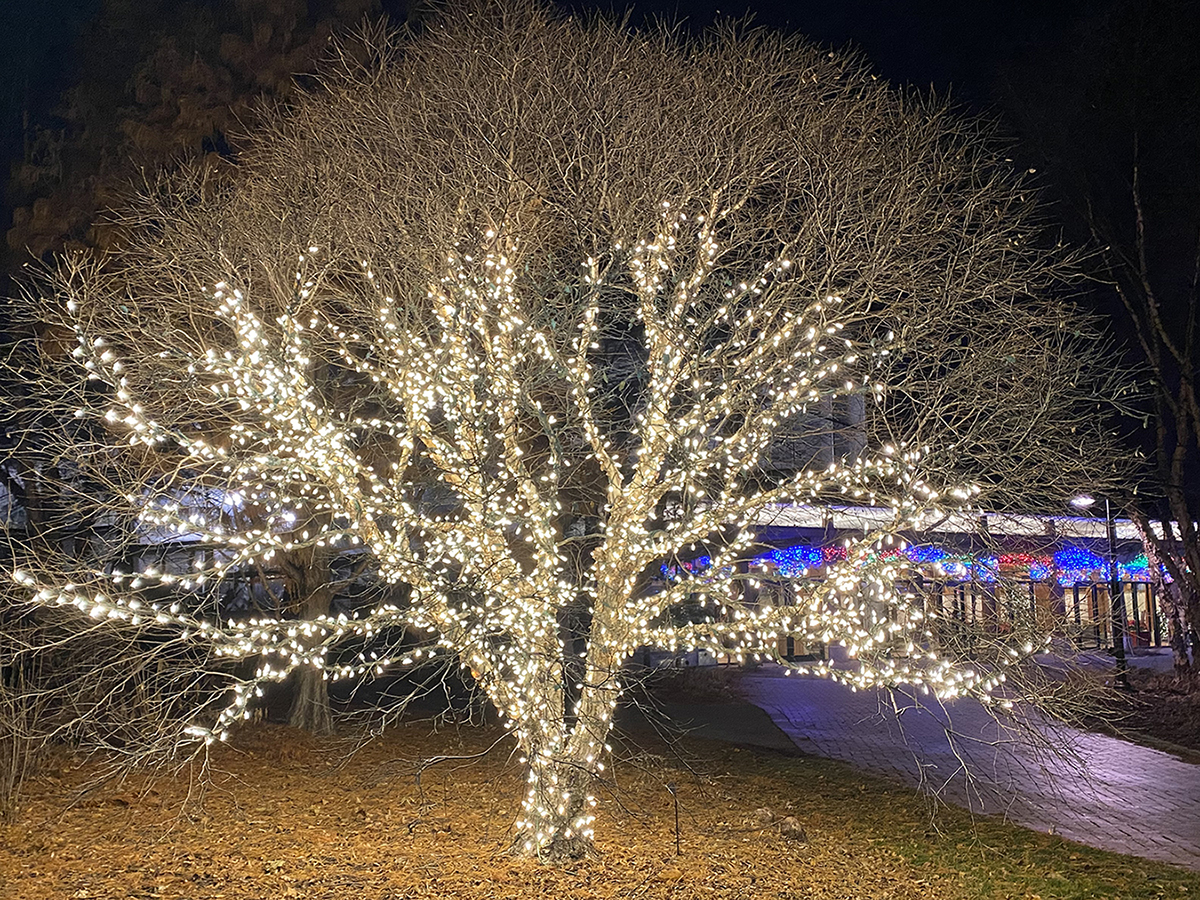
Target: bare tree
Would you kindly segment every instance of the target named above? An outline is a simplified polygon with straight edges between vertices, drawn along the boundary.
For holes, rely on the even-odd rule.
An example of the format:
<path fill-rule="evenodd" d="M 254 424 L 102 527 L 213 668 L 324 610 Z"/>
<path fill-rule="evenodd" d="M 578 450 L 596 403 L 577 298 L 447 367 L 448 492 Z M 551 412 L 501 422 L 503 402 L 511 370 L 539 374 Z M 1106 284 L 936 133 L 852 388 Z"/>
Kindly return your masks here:
<path fill-rule="evenodd" d="M 297 89 L 297 73 L 306 72 L 324 51 L 331 33 L 378 13 L 378 3 L 256 2 L 249 0 L 213 16 L 210 3 L 102 4 L 79 47 L 79 79 L 56 101 L 52 126 L 39 122 L 38 110 L 27 110 L 25 159 L 13 169 L 8 199 L 16 208 L 7 238 L 14 268 L 63 248 L 104 247 L 121 241 L 119 230 L 101 211 L 119 204 L 135 171 L 172 164 L 184 158 L 218 169 L 237 154 L 233 132 L 251 127 L 263 98 L 284 99 Z M 10 441 L 0 451 L 0 480 L 14 499 L 30 540 L 68 542 L 88 523 L 75 521 L 60 504 L 60 483 L 54 463 L 41 448 L 43 434 L 58 427 L 45 419 L 52 408 L 29 397 L 27 385 L 2 383 Z M 276 562 L 289 606 L 327 611 L 336 585 L 323 560 L 300 553 L 299 563 L 285 555 Z M 306 671 L 295 676 L 297 698 L 289 722 L 319 733 L 331 727 L 328 697 L 323 682 Z M 14 325 L 5 318 L 3 328 L 7 332 Z"/>
<path fill-rule="evenodd" d="M 76 77 L 49 110 L 26 105 L 24 156 L 10 173 L 7 198 L 14 208 L 7 241 L 14 267 L 65 247 L 105 246 L 120 236 L 107 230 L 102 210 L 113 208 L 137 170 L 208 156 L 210 166 L 236 154 L 231 135 L 252 123 L 258 97 L 284 98 L 296 89 L 296 74 L 308 71 L 324 51 L 330 34 L 378 13 L 378 3 L 366 0 L 343 3 L 245 0 L 215 15 L 209 3 L 99 2 L 86 15 L 90 20 L 70 52 Z"/>
<path fill-rule="evenodd" d="M 317 90 L 273 117 L 231 185 L 188 174 L 157 182 L 129 216 L 130 245 L 104 258 L 66 260 L 37 299 L 75 335 L 77 369 L 45 367 L 93 435 L 62 450 L 96 482 L 124 541 L 144 542 L 151 532 L 199 536 L 224 550 L 186 575 L 29 559 L 17 576 L 41 604 L 76 608 L 126 628 L 168 628 L 224 659 L 248 660 L 224 707 L 188 730 L 206 741 L 223 739 L 262 685 L 306 667 L 341 679 L 449 655 L 472 674 L 510 727 L 530 771 L 513 849 L 551 861 L 590 849 L 593 797 L 628 657 L 642 645 L 776 656 L 779 635 L 846 644 L 854 663 L 814 669 L 859 685 L 903 683 L 1010 704 L 998 686 L 1044 640 L 1030 616 L 966 642 L 933 626 L 913 581 L 919 572 L 885 548 L 953 513 L 980 508 L 1054 509 L 1074 490 L 1114 478 L 1109 439 L 1094 409 L 1113 389 L 1091 366 L 1097 339 L 1090 324 L 1057 297 L 1071 261 L 1042 234 L 1034 199 L 993 148 L 988 128 L 878 82 L 858 58 L 821 52 L 794 38 L 732 26 L 695 38 L 516 3 L 474 6 L 413 33 L 345 47 Z M 309 550 L 362 553 L 396 594 L 353 615 L 229 617 L 200 598 L 238 568 Z M 757 526 L 787 504 L 851 502 L 885 511 L 820 581 L 797 583 L 791 602 L 773 602 L 751 557 Z M 842 448 L 833 459 L 784 471 L 768 463 L 773 439 L 813 410 L 854 397 L 863 413 L 824 420 Z M 188 499 L 202 492 L 236 493 L 251 517 L 236 527 Z M 693 563 L 672 581 L 658 575 L 672 559 Z M 425 636 L 423 645 L 398 645 L 400 628 Z"/>
<path fill-rule="evenodd" d="M 1137 524 L 1164 599 L 1179 671 L 1190 670 L 1185 634 L 1200 642 L 1200 496 L 1195 489 L 1200 443 L 1199 365 L 1200 361 L 1200 216 L 1200 123 L 1197 88 L 1200 69 L 1200 20 L 1192 3 L 1173 0 L 1118 2 L 1093 12 L 1069 37 L 1070 45 L 1045 50 L 1046 57 L 1012 71 L 1005 90 L 1029 142 L 1051 170 L 1067 212 L 1097 250 L 1088 261 L 1093 274 L 1116 294 L 1113 312 L 1128 340 L 1123 355 L 1143 367 L 1146 382 L 1144 448 L 1150 463 L 1137 491 L 1125 491 L 1119 499 Z M 1021 70 L 1039 73 L 1034 84 Z"/>

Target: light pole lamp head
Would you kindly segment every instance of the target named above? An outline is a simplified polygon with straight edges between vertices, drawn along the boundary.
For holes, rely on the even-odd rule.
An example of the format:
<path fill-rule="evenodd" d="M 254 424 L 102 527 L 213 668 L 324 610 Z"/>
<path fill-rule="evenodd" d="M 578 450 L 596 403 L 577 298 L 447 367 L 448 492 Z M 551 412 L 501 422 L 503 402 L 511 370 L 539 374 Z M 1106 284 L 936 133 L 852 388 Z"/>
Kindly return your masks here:
<path fill-rule="evenodd" d="M 1069 501 L 1070 505 L 1080 510 L 1086 510 L 1096 502 L 1093 496 L 1086 494 L 1081 494 L 1074 497 Z"/>

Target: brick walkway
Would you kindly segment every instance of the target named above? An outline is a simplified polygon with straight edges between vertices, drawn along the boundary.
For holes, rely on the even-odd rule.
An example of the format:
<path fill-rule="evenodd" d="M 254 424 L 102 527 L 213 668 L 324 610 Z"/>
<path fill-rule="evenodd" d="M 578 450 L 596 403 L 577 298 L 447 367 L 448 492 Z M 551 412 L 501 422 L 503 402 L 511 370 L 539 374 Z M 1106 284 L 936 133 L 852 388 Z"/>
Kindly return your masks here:
<path fill-rule="evenodd" d="M 898 698 L 899 714 L 891 708 L 886 692 L 855 692 L 826 680 L 756 674 L 742 680 L 749 699 L 764 710 L 801 750 L 890 776 L 939 795 L 944 801 L 981 813 L 998 814 L 1027 827 L 1058 834 L 1081 843 L 1200 870 L 1200 767 L 1162 752 L 1108 737 L 1055 725 L 1040 724 L 1038 732 L 1063 753 L 1046 753 L 1033 739 L 998 725 L 976 701 L 959 701 L 933 712 L 914 707 L 906 698 Z"/>

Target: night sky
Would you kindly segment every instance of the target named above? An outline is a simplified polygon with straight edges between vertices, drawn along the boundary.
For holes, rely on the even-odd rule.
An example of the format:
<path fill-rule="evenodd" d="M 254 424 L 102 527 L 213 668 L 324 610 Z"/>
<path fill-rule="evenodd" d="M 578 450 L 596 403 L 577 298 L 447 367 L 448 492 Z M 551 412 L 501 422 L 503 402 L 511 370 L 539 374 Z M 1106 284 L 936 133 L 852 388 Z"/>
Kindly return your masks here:
<path fill-rule="evenodd" d="M 894 82 L 952 91 L 965 100 L 986 102 L 996 70 L 1025 46 L 1057 43 L 1083 14 L 1103 8 L 1106 4 L 1081 0 L 958 0 L 811 0 L 796 2 L 691 0 L 633 3 L 636 13 L 701 24 L 710 22 L 718 15 L 740 18 L 749 15 L 759 24 L 805 35 L 821 44 L 836 47 L 854 46 L 862 50 L 883 75 Z M 625 9 L 625 5 L 576 2 L 567 5 L 577 8 Z"/>
<path fill-rule="evenodd" d="M 718 16 L 752 19 L 758 24 L 800 33 L 826 47 L 859 49 L 882 75 L 894 83 L 947 94 L 969 110 L 997 114 L 1013 135 L 1020 129 L 1003 102 L 1008 78 L 1024 79 L 1026 96 L 1053 98 L 1048 105 L 1051 119 L 1091 101 L 1102 118 L 1107 112 L 1104 101 L 1085 100 L 1079 85 L 1054 87 L 1039 80 L 1046 69 L 1057 66 L 1060 83 L 1079 35 L 1102 20 L 1106 11 L 1121 6 L 1121 0 L 796 0 L 639 0 L 627 6 L 624 0 L 558 0 L 559 4 L 578 10 L 602 9 L 619 13 L 628 8 L 635 24 L 650 16 L 701 28 Z M 46 123 L 60 92 L 76 78 L 76 56 L 81 34 L 105 1 L 137 10 L 138 0 L 2 0 L 4 29 L 0 29 L 0 64 L 6 89 L 0 114 L 0 161 L 7 178 L 11 162 L 22 157 L 22 117 Z M 1127 196 L 1127 160 L 1110 158 L 1111 172 L 1102 175 L 1113 196 Z M 1145 0 L 1144 6 L 1129 0 L 1126 9 L 1155 9 L 1165 4 L 1187 9 L 1194 5 L 1200 23 L 1200 0 Z M 384 10 L 395 19 L 403 19 L 406 0 L 382 0 Z M 1015 145 L 1013 153 L 1022 164 L 1038 159 L 1032 145 Z M 1200 107 L 1200 75 L 1197 71 L 1196 84 L 1179 92 L 1174 103 L 1191 96 Z M 232 9 L 237 0 L 212 0 L 210 6 L 219 20 L 222 9 Z M 1068 237 L 1077 245 L 1090 237 L 1077 227 Z M 1200 196 L 1183 200 L 1200 209 Z M 11 209 L 0 210 L 7 229 Z M 1124 133 L 1114 129 L 1115 141 L 1127 141 Z M 438 0 L 415 0 L 423 6 Z"/>
<path fill-rule="evenodd" d="M 100 0 L 8 0 L 0 17 L 0 74 L 5 88 L 3 100 L 3 142 L 0 147 L 6 158 L 20 152 L 22 119 L 26 108 L 35 116 L 44 114 L 71 77 L 74 50 L 80 30 L 100 9 Z"/>
<path fill-rule="evenodd" d="M 752 16 L 758 24 L 798 31 L 823 44 L 836 47 L 857 46 L 863 50 L 883 75 L 895 82 L 951 90 L 961 100 L 975 104 L 988 102 L 997 69 L 1025 47 L 1058 43 L 1081 15 L 1104 5 L 1083 0 L 999 0 L 988 3 L 938 0 L 811 0 L 793 3 L 764 0 L 718 2 L 711 0 L 657 0 L 632 4 L 635 19 L 651 14 L 700 26 L 718 16 Z M 21 119 L 25 109 L 42 116 L 72 76 L 73 48 L 80 31 L 100 7 L 100 0 L 8 0 L 4 7 L 0 54 L 5 91 L 3 111 L 3 155 L 19 152 Z M 566 5 L 579 9 L 596 7 L 623 10 L 625 5 L 574 1 Z M 394 14 L 402 5 L 387 3 Z"/>
<path fill-rule="evenodd" d="M 627 6 L 624 0 L 558 0 L 559 4 L 578 10 L 630 11 L 634 24 L 651 16 L 701 29 L 719 16 L 751 19 L 762 25 L 800 33 L 826 47 L 860 49 L 882 75 L 894 83 L 946 94 L 970 110 L 1005 115 L 1000 103 L 1005 79 L 1015 72 L 1034 72 L 1062 49 L 1068 49 L 1082 25 L 1097 21 L 1117 0 L 783 0 L 640 0 Z M 0 30 L 0 63 L 5 89 L 0 117 L 0 165 L 7 181 L 12 163 L 20 161 L 23 150 L 23 118 L 36 123 L 53 123 L 51 114 L 59 94 L 78 77 L 76 58 L 82 35 L 105 1 L 137 10 L 140 0 L 0 0 L 4 28 Z M 394 19 L 404 18 L 406 0 L 382 0 L 383 9 Z M 11 222 L 13 195 L 6 190 L 0 213 L 6 231 Z M 223 9 L 233 9 L 236 0 L 211 0 L 210 7 L 219 21 Z M 1022 165 L 1036 156 L 1026 146 L 1013 148 Z M 1077 244 L 1088 236 L 1078 231 L 1068 236 Z"/>

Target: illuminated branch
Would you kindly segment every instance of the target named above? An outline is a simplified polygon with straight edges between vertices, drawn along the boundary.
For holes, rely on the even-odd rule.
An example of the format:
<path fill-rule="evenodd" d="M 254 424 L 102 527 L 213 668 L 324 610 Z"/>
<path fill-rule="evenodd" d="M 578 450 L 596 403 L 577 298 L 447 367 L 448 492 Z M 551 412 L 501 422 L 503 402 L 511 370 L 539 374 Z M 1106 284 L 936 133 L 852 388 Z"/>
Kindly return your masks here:
<path fill-rule="evenodd" d="M 189 734 L 221 739 L 264 683 L 315 668 L 331 678 L 359 677 L 447 655 L 471 673 L 510 726 L 531 771 L 514 846 L 546 859 L 581 853 L 591 844 L 592 794 L 629 657 L 642 645 L 777 657 L 780 636 L 847 646 L 854 662 L 813 668 L 860 686 L 913 682 L 944 696 L 989 696 L 1043 638 L 1032 629 L 981 636 L 969 658 L 930 623 L 912 564 L 882 551 L 948 514 L 1097 484 L 1103 438 L 1081 454 L 1074 434 L 1109 387 L 1093 370 L 1086 322 L 1052 296 L 1067 264 L 1041 249 L 1024 190 L 976 127 L 878 84 L 860 64 L 766 32 L 727 29 L 695 43 L 658 30 L 635 34 L 601 21 L 584 24 L 520 4 L 442 21 L 398 47 L 375 45 L 370 71 L 349 63 L 271 124 L 230 188 L 214 191 L 176 175 L 131 212 L 130 244 L 105 261 L 68 260 L 48 276 L 51 295 L 69 300 L 57 324 L 75 339 L 75 369 L 48 355 L 39 377 L 58 386 L 89 440 L 69 448 L 95 491 L 80 497 L 124 523 L 123 550 L 150 545 L 162 535 L 218 548 L 190 572 L 117 570 L 112 559 L 27 559 L 19 579 L 42 605 L 70 607 L 122 627 L 163 629 L 255 667 Z M 337 614 L 232 615 L 202 593 L 278 556 L 314 551 L 350 555 L 396 590 Z M 773 574 L 752 567 L 757 517 L 778 505 L 849 503 L 885 513 L 821 578 L 793 585 L 794 603 L 769 602 Z M 683 558 L 705 546 L 711 565 L 673 582 L 659 577 L 663 561 Z M 811 452 L 785 469 L 771 463 L 780 437 L 814 438 Z M 863 414 L 813 425 L 820 410 L 851 401 Z M 672 613 L 698 603 L 701 621 L 672 626 Z M 1039 429 L 1036 441 L 1012 442 L 1012 424 Z M 845 446 L 823 454 L 816 439 L 832 437 Z"/>

